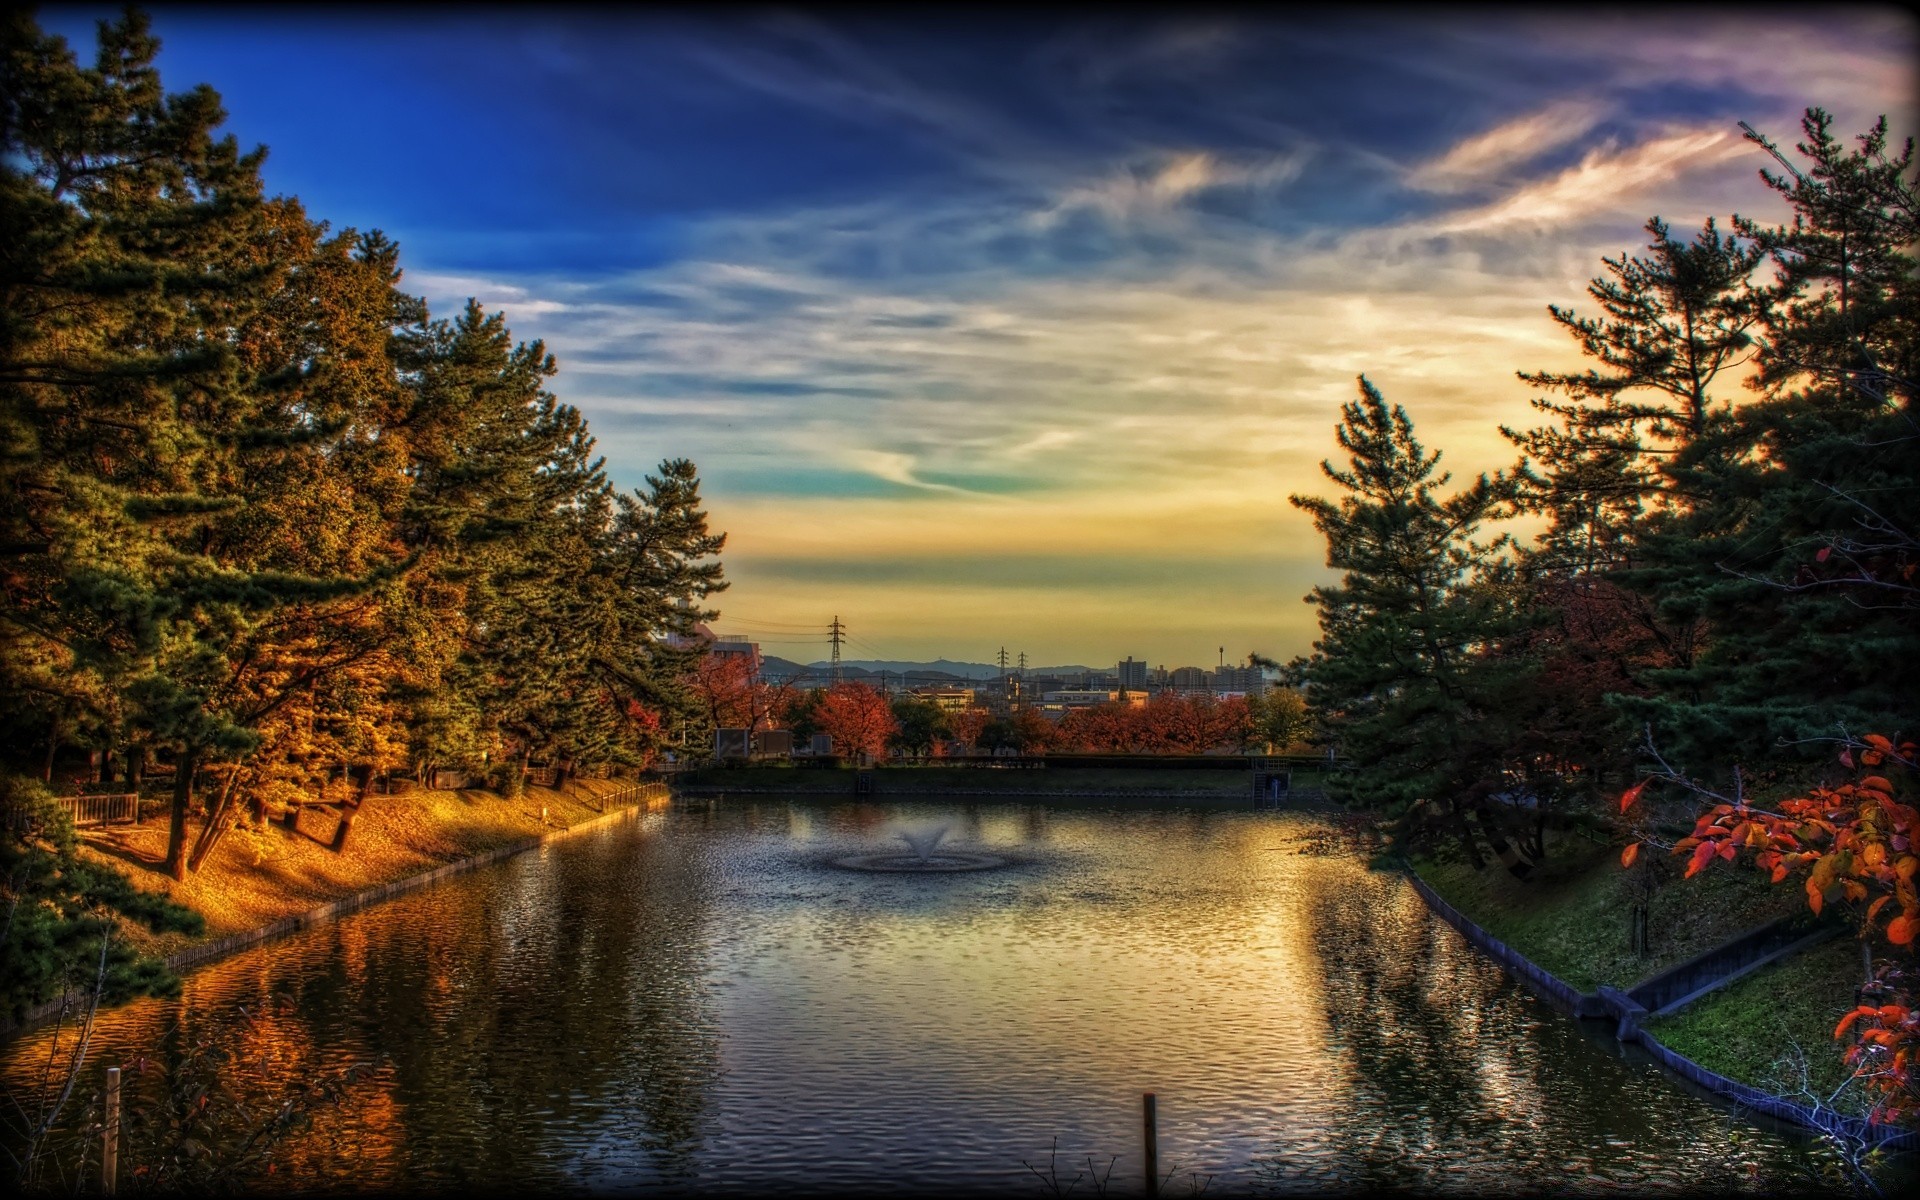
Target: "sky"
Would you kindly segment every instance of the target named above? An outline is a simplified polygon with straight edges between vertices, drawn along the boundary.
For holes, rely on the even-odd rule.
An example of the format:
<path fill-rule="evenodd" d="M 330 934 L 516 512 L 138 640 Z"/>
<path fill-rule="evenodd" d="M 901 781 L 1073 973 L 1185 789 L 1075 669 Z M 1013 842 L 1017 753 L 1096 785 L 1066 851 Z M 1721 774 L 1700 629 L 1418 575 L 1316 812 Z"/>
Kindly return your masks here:
<path fill-rule="evenodd" d="M 1228 9 L 984 16 L 741 8 L 710 15 L 553 7 L 154 9 L 168 90 L 212 83 L 243 146 L 267 145 L 266 183 L 337 227 L 380 228 L 402 245 L 403 285 L 449 317 L 471 296 L 558 356 L 554 393 L 586 414 L 615 483 L 632 488 L 664 457 L 694 460 L 731 583 L 715 626 L 801 662 L 825 657 L 828 620 L 846 623 L 848 658 L 992 660 L 1002 646 L 1035 662 L 1104 665 L 1129 656 L 1170 667 L 1307 653 L 1316 630 L 1307 590 L 1330 579 L 1323 541 L 1287 496 L 1333 493 L 1318 467 L 1362 373 L 1407 412 L 1458 479 L 1514 463 L 1497 426 L 1532 424 L 1522 371 L 1584 365 L 1546 305 L 1579 305 L 1604 256 L 1641 250 L 1650 215 L 1689 231 L 1709 217 L 1783 215 L 1756 173 L 1771 160 L 1741 137 L 1740 120 L 1790 146 L 1807 105 L 1825 106 L 1851 136 L 1885 112 L 1899 137 L 1914 133 L 1920 26 L 1896 8 L 1798 9 L 1366 9 L 1274 16 Z M 40 20 L 91 59 L 98 6 L 42 8 Z"/>

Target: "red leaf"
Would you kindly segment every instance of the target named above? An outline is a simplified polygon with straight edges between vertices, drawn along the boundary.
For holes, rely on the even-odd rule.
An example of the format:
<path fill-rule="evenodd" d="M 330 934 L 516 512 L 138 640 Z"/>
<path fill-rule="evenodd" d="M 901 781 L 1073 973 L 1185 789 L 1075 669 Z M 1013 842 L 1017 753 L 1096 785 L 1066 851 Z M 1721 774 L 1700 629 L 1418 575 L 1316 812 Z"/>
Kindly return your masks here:
<path fill-rule="evenodd" d="M 1714 842 L 1708 841 L 1703 841 L 1695 849 L 1685 875 L 1690 878 L 1706 865 L 1713 857 L 1717 848 Z"/>
<path fill-rule="evenodd" d="M 1824 563 L 1831 556 L 1831 547 L 1827 547 L 1821 549 L 1816 556 L 1816 561 Z"/>
<path fill-rule="evenodd" d="M 1839 761 L 1848 768 L 1853 768 L 1855 764 L 1850 748 L 1843 750 L 1839 756 Z"/>
<path fill-rule="evenodd" d="M 1912 915 L 1905 913 L 1889 922 L 1886 933 L 1889 941 L 1898 945 L 1906 945 L 1913 941 L 1916 931 L 1916 926 L 1920 924 Z"/>
<path fill-rule="evenodd" d="M 1625 812 L 1638 800 L 1646 785 L 1646 781 L 1642 781 L 1622 794 L 1620 801 L 1621 812 Z"/>
<path fill-rule="evenodd" d="M 1621 857 L 1621 863 L 1623 867 L 1631 867 L 1637 858 L 1640 848 L 1640 844 L 1636 842 L 1626 847 L 1623 851 Z"/>
<path fill-rule="evenodd" d="M 1883 735 L 1875 733 L 1865 735 L 1864 741 L 1875 748 L 1884 751 L 1891 751 L 1893 747 L 1889 739 Z"/>

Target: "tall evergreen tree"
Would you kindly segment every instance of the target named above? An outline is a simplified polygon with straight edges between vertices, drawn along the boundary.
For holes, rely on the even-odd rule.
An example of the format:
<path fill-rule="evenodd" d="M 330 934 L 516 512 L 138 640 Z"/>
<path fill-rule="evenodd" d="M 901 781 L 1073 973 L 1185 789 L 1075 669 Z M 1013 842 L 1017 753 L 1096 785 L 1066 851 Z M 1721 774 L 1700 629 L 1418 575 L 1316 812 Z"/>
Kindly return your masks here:
<path fill-rule="evenodd" d="M 1473 540 L 1484 525 L 1508 511 L 1514 493 L 1510 479 L 1483 475 L 1443 498 L 1451 474 L 1438 471 L 1441 454 L 1424 450 L 1403 407 L 1388 408 L 1381 394 L 1363 378 L 1360 399 L 1346 404 L 1336 436 L 1350 463 L 1342 469 L 1323 462 L 1322 470 L 1344 493 L 1337 502 L 1295 494 L 1290 502 L 1309 514 L 1328 543 L 1328 565 L 1344 571 L 1340 584 L 1315 588 L 1308 600 L 1318 608 L 1321 634 L 1306 668 L 1308 700 L 1357 769 L 1335 777 L 1329 789 L 1343 800 L 1399 812 L 1427 799 L 1448 805 L 1467 852 L 1478 855 L 1465 817 L 1497 789 L 1498 733 L 1474 725 L 1486 711 L 1490 681 L 1476 663 L 1476 653 L 1504 627 L 1508 603 L 1502 583 L 1511 572 L 1499 557 L 1504 537 L 1482 544 Z"/>
<path fill-rule="evenodd" d="M 1785 174 L 1760 174 L 1793 208 L 1791 223 L 1774 227 L 1736 216 L 1735 226 L 1775 267 L 1760 315 L 1759 400 L 1736 410 L 1717 453 L 1675 465 L 1711 483 L 1694 521 L 1648 546 L 1667 569 L 1639 586 L 1664 588 L 1663 603 L 1691 606 L 1711 628 L 1700 655 L 1659 676 L 1660 694 L 1620 705 L 1693 769 L 1705 771 L 1780 755 L 1781 744 L 1832 733 L 1836 723 L 1855 729 L 1903 728 L 1912 720 L 1912 691 L 1890 666 L 1920 653 L 1920 593 L 1911 576 L 1920 557 L 1920 466 L 1913 409 L 1920 352 L 1920 281 L 1916 280 L 1915 172 L 1911 141 L 1900 154 L 1889 153 L 1884 119 L 1850 148 L 1832 134 L 1830 116 L 1811 108 L 1803 121 L 1802 168 L 1756 132 L 1750 138 L 1782 163 Z"/>

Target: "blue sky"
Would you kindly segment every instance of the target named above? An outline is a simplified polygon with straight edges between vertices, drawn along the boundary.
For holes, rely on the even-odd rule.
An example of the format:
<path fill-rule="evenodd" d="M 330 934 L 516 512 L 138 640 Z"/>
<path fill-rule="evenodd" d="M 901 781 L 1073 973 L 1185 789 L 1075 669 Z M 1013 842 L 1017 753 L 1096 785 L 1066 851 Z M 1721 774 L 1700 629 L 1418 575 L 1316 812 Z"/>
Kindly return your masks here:
<path fill-rule="evenodd" d="M 243 144 L 268 144 L 267 181 L 336 226 L 380 227 L 402 243 L 407 285 L 445 314 L 473 295 L 558 354 L 557 393 L 586 411 L 616 479 L 632 486 L 662 456 L 698 462 L 716 525 L 730 532 L 724 628 L 765 635 L 770 652 L 815 658 L 836 613 L 875 658 L 986 658 L 1003 644 L 1043 661 L 1212 663 L 1218 646 L 1285 657 L 1307 649 L 1324 548 L 1285 496 L 1317 490 L 1339 408 L 1363 371 L 1467 474 L 1512 462 L 1495 426 L 1526 423 L 1528 391 L 1513 371 L 1576 365 L 1544 306 L 1577 303 L 1601 256 L 1635 249 L 1652 214 L 1685 229 L 1714 214 L 1776 215 L 1738 120 L 1790 142 L 1804 106 L 1825 105 L 1851 133 L 1886 111 L 1901 134 L 1914 130 L 1916 26 L 1895 9 L 1597 10 L 1572 19 L 1524 9 L 1369 10 L 1265 18 L 1253 10 L 1010 17 L 778 10 L 621 14 L 597 9 L 242 9 L 156 9 L 167 86 L 215 85 Z M 95 8 L 49 8 L 40 19 L 90 56 Z"/>

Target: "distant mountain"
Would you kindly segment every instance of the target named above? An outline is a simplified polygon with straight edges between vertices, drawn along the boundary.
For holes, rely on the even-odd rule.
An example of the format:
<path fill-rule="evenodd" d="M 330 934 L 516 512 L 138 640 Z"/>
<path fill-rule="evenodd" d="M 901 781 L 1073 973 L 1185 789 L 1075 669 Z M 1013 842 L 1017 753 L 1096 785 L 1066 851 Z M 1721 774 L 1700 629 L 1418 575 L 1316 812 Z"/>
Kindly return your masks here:
<path fill-rule="evenodd" d="M 911 683 L 976 682 L 999 678 L 1002 669 L 993 664 L 962 662 L 942 658 L 928 663 L 899 660 L 842 660 L 841 675 L 845 679 L 876 680 L 883 674 L 896 683 L 905 675 Z M 806 678 L 824 680 L 831 670 L 831 664 L 825 660 L 804 664 L 771 655 L 763 655 L 761 676 L 772 679 Z M 1111 671 L 1112 667 L 1092 668 L 1081 665 L 1028 667 L 1025 675 L 1032 677 L 1082 675 L 1094 670 Z"/>
<path fill-rule="evenodd" d="M 1000 673 L 1000 668 L 990 664 L 958 662 L 942 658 L 931 662 L 916 662 L 889 660 L 842 660 L 843 674 L 848 674 L 848 668 L 856 668 L 866 676 L 884 672 L 890 675 L 912 674 L 917 678 L 923 676 L 978 680 L 996 678 Z M 814 670 L 824 671 L 830 668 L 830 663 L 822 661 L 811 664 Z"/>

